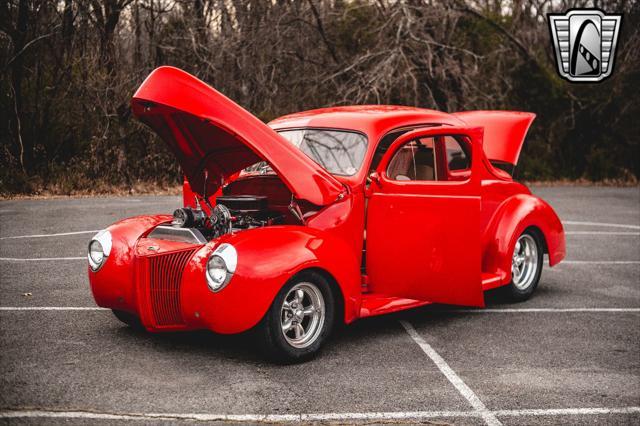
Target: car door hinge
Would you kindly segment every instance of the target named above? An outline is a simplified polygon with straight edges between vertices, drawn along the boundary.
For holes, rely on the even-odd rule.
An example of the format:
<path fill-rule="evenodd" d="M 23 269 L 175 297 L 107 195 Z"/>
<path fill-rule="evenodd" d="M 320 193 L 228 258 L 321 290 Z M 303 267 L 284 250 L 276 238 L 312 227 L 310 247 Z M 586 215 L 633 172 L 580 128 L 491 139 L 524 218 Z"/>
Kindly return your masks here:
<path fill-rule="evenodd" d="M 361 291 L 362 293 L 366 293 L 369 292 L 369 279 L 368 275 L 364 274 L 362 275 L 361 276 Z"/>

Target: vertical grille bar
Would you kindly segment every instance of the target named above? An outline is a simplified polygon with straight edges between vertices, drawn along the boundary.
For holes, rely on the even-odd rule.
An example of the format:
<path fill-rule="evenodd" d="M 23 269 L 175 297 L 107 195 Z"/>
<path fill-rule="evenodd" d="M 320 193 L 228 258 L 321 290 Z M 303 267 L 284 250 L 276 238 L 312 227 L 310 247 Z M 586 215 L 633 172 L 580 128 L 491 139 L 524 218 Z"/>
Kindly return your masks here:
<path fill-rule="evenodd" d="M 180 285 L 183 271 L 187 263 L 193 254 L 195 249 L 177 252 L 149 257 L 149 286 L 152 311 L 156 325 L 161 326 L 176 326 L 183 325 L 184 321 L 181 314 L 180 293 Z"/>

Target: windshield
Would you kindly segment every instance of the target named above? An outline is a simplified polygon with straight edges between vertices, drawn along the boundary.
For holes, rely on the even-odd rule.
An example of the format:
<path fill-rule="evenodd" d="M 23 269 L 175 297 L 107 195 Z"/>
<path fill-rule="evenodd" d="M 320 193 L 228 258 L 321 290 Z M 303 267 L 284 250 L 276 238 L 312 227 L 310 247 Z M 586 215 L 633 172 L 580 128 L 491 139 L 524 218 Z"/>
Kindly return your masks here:
<path fill-rule="evenodd" d="M 309 157 L 332 174 L 344 176 L 352 176 L 360 169 L 367 149 L 367 138 L 362 134 L 350 131 L 319 129 L 278 130 L 278 133 L 298 148 Z M 258 172 L 262 174 L 273 173 L 272 169 L 267 162 L 262 161 L 244 169 L 245 172 Z"/>
<path fill-rule="evenodd" d="M 367 138 L 359 133 L 339 130 L 317 129 L 298 129 L 296 130 L 285 130 L 278 132 L 313 160 L 332 174 L 337 175 L 350 176 L 355 174 L 359 170 L 364 158 L 367 147 Z"/>

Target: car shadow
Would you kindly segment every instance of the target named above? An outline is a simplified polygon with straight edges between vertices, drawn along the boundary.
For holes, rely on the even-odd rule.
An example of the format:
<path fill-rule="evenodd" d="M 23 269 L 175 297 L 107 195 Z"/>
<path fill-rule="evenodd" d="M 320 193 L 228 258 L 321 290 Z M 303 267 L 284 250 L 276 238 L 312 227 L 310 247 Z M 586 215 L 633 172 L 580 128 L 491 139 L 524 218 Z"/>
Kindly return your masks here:
<path fill-rule="evenodd" d="M 193 357 L 204 356 L 237 363 L 264 365 L 266 361 L 258 346 L 254 330 L 234 335 L 217 334 L 206 330 L 185 332 L 153 333 L 135 330 L 125 326 L 116 327 L 113 332 L 128 345 L 151 345 L 160 353 L 175 353 Z M 475 309 L 449 305 L 433 304 L 413 309 L 359 320 L 349 325 L 336 327 L 331 338 L 326 342 L 325 347 L 319 358 L 331 354 L 336 355 L 362 345 L 397 337 L 399 333 L 405 333 L 399 322 L 405 320 L 420 326 L 443 326 L 460 320 L 468 321 L 478 317 L 476 313 L 463 311 Z M 486 308 L 519 308 L 526 307 L 526 303 L 512 303 L 502 289 L 496 289 L 485 292 Z M 540 286 L 533 298 L 552 297 L 556 291 L 552 287 Z"/>
<path fill-rule="evenodd" d="M 202 356 L 209 356 L 222 359 L 252 363 L 262 362 L 263 358 L 259 352 L 255 341 L 246 333 L 234 335 L 223 335 L 204 330 L 180 332 L 152 333 L 141 330 L 137 330 L 123 325 L 114 330 L 117 337 L 126 340 L 127 344 L 150 345 L 160 353 L 182 354 L 195 357 Z"/>
<path fill-rule="evenodd" d="M 204 357 L 232 363 L 241 363 L 257 366 L 271 365 L 275 368 L 279 368 L 280 364 L 269 362 L 259 349 L 254 330 L 234 335 L 220 335 L 207 330 L 180 332 L 152 333 L 135 329 L 115 323 L 112 332 L 122 345 L 137 346 L 147 351 L 149 346 L 159 355 L 168 354 L 180 357 L 197 358 Z M 336 327 L 332 335 L 317 358 L 340 356 L 346 351 L 351 351 L 355 348 L 397 336 L 402 329 L 398 322 L 398 316 L 394 314 L 359 320 L 347 326 Z"/>

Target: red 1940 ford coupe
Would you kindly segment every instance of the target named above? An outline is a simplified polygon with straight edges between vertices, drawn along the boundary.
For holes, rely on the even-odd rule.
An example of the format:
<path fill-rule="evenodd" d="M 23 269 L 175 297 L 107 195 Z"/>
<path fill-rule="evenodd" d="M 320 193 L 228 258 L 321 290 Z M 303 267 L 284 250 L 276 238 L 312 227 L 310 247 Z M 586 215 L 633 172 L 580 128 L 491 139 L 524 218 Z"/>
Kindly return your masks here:
<path fill-rule="evenodd" d="M 426 109 L 392 106 L 361 106 L 326 108 L 288 115 L 265 124 L 205 83 L 180 70 L 164 66 L 152 72 L 131 100 L 134 114 L 164 140 L 176 156 L 185 174 L 184 205 L 171 215 L 149 215 L 125 219 L 98 233 L 90 242 L 88 256 L 90 286 L 98 306 L 109 308 L 124 322 L 153 332 L 206 329 L 219 333 L 239 333 L 253 328 L 264 351 L 278 361 L 300 361 L 316 354 L 336 323 L 350 323 L 357 319 L 434 303 L 483 307 L 485 290 L 502 286 L 515 301 L 528 299 L 539 282 L 545 252 L 552 267 L 565 257 L 565 239 L 561 222 L 550 206 L 510 177 L 535 114 L 499 111 L 474 111 L 450 114 Z"/>

